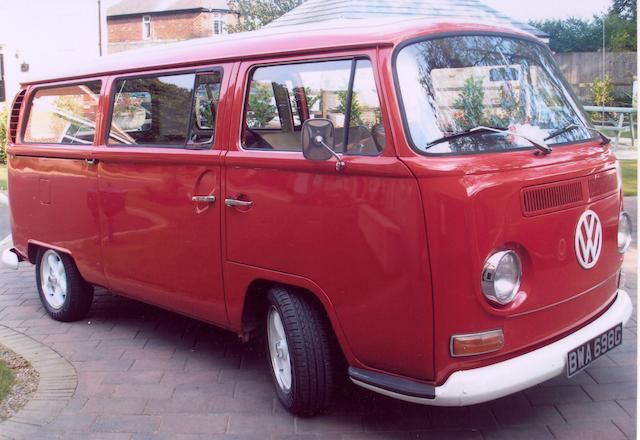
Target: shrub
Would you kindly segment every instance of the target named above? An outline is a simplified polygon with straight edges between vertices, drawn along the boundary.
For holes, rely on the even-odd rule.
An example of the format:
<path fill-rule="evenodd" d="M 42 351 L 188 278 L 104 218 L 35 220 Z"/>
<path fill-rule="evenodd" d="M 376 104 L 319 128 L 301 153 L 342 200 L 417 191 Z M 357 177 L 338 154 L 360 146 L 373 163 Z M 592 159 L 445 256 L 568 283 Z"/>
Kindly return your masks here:
<path fill-rule="evenodd" d="M 609 75 L 605 75 L 604 79 L 600 78 L 596 79 L 592 84 L 592 91 L 594 98 L 594 104 L 598 106 L 607 106 L 611 105 L 614 101 L 613 90 L 613 84 Z"/>
<path fill-rule="evenodd" d="M 3 107 L 5 108 L 0 107 L 0 164 L 6 163 L 6 155 L 7 133 L 8 111 L 8 106 Z"/>

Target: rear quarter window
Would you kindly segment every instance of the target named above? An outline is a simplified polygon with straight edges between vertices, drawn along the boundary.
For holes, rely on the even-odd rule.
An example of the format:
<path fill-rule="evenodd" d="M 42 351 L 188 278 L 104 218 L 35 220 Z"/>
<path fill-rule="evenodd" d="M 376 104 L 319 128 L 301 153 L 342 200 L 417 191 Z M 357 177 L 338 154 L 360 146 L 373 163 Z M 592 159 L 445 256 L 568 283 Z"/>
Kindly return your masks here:
<path fill-rule="evenodd" d="M 31 100 L 28 110 L 28 118 L 24 137 L 24 141 L 28 143 L 67 144 L 93 144 L 96 130 L 96 123 L 101 85 L 99 80 L 78 84 L 36 89 Z"/>

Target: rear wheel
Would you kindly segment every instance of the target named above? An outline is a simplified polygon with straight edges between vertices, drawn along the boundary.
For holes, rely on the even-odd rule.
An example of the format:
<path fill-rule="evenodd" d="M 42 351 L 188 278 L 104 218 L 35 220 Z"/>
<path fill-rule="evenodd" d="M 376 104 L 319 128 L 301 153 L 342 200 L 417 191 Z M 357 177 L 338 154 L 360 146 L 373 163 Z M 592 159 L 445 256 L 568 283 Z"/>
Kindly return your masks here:
<path fill-rule="evenodd" d="M 70 256 L 51 249 L 39 249 L 36 261 L 36 277 L 38 290 L 41 302 L 49 315 L 55 320 L 67 322 L 83 319 L 89 311 L 93 298 L 93 287 L 84 281 Z"/>
<path fill-rule="evenodd" d="M 272 377 L 278 397 L 285 408 L 296 415 L 311 416 L 324 410 L 328 405 L 334 389 L 334 360 L 331 347 L 332 340 L 329 325 L 320 307 L 282 287 L 273 287 L 268 294 L 269 306 L 267 311 L 266 328 L 268 355 Z"/>

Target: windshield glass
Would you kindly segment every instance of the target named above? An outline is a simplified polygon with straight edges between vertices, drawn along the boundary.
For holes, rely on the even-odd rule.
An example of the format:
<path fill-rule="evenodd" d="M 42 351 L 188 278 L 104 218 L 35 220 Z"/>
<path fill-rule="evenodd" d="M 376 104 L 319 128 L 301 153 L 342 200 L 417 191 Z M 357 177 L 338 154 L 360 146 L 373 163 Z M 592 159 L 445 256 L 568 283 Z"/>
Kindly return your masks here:
<path fill-rule="evenodd" d="M 533 139 L 543 140 L 552 133 L 574 123 L 583 128 L 588 122 L 546 48 L 530 41 L 510 37 L 485 35 L 438 38 L 411 44 L 401 49 L 397 56 L 396 67 L 407 130 L 415 147 L 422 152 L 459 154 L 520 149 L 533 147 L 531 143 L 520 137 L 494 133 L 478 133 L 428 145 L 435 140 L 480 126 L 488 126 L 518 133 Z M 579 128 L 550 139 L 549 145 L 587 140 L 593 137 L 589 131 Z"/>

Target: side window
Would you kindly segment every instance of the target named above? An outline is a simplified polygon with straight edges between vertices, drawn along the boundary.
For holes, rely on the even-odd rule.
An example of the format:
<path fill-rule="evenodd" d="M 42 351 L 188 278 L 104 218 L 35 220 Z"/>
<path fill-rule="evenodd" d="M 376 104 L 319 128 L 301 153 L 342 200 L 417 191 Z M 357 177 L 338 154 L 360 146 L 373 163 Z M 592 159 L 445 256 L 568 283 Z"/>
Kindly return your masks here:
<path fill-rule="evenodd" d="M 28 119 L 25 132 L 24 141 L 30 143 L 71 144 L 92 144 L 95 138 L 96 124 L 101 85 L 99 80 L 80 84 L 45 88 L 36 90 L 30 105 L 28 113 Z"/>
<path fill-rule="evenodd" d="M 114 98 L 111 111 L 111 126 L 109 134 L 109 145 L 139 145 L 176 147 L 199 146 L 209 146 L 214 137 L 216 109 L 220 93 L 221 74 L 217 71 L 204 74 L 193 73 L 121 79 L 116 81 L 114 87 Z"/>
<path fill-rule="evenodd" d="M 246 149 L 270 149 L 282 151 L 301 151 L 300 131 L 305 120 L 315 118 L 326 118 L 332 121 L 336 130 L 336 141 L 335 150 L 346 154 L 365 155 L 377 155 L 384 149 L 385 143 L 379 103 L 370 60 L 342 60 L 261 67 L 256 69 L 251 76 L 248 96 L 246 104 L 243 144 Z M 350 85 L 351 73 L 355 69 L 354 82 Z"/>
<path fill-rule="evenodd" d="M 212 142 L 214 138 L 215 123 L 220 94 L 221 80 L 221 76 L 219 72 L 211 73 L 197 75 L 194 96 L 193 117 L 189 142 L 191 144 L 208 144 Z"/>

